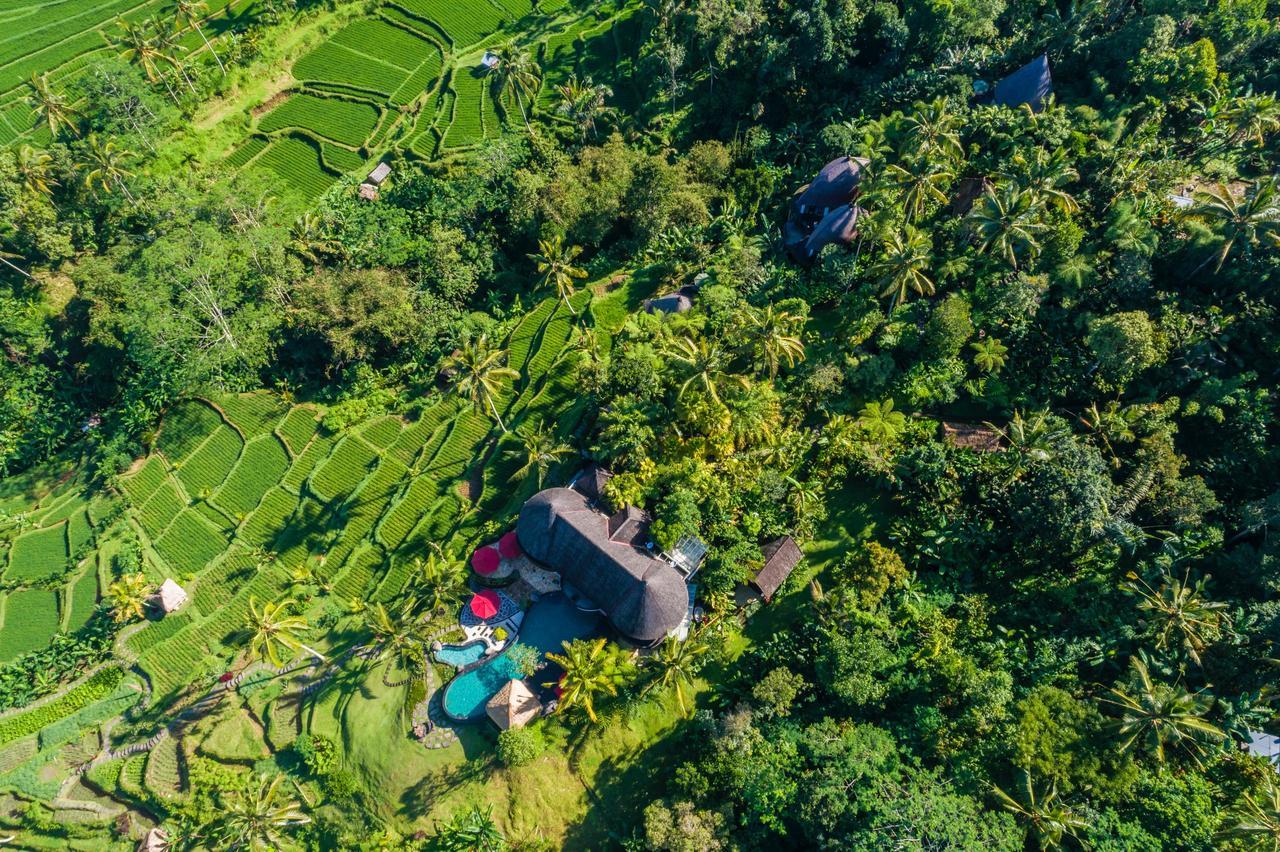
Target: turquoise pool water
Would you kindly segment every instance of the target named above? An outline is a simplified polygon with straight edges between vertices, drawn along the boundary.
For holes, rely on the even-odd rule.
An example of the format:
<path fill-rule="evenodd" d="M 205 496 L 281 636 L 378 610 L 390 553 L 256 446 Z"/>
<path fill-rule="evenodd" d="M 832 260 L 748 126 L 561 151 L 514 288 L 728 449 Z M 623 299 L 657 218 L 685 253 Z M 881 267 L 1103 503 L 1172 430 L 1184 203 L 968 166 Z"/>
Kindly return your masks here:
<path fill-rule="evenodd" d="M 485 646 L 483 642 L 475 642 L 465 645 L 446 645 L 434 654 L 440 662 L 460 668 L 478 661 L 484 656 Z"/>
<path fill-rule="evenodd" d="M 600 626 L 599 615 L 581 612 L 561 594 L 553 594 L 534 603 L 527 612 L 518 635 L 518 642 L 536 648 L 541 655 L 560 651 L 564 642 L 596 634 Z M 472 720 L 484 716 L 486 703 L 509 681 L 520 677 L 520 673 L 506 655 L 502 654 L 486 663 L 456 677 L 447 685 L 442 698 L 444 709 L 452 718 Z M 466 650 L 472 646 L 460 646 L 459 651 Z"/>

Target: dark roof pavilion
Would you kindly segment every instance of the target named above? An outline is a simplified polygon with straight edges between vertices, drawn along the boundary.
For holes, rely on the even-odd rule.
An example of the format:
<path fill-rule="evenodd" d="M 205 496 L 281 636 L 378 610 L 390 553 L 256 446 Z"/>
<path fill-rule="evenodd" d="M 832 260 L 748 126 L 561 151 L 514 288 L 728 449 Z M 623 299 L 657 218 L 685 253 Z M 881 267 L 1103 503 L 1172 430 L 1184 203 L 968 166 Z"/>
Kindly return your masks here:
<path fill-rule="evenodd" d="M 677 629 L 685 617 L 689 603 L 688 590 L 678 570 L 640 545 L 647 536 L 647 515 L 631 506 L 610 517 L 594 509 L 583 494 L 567 488 L 550 488 L 533 495 L 522 507 L 516 529 L 520 544 L 528 556 L 561 573 L 562 579 L 589 598 L 607 617 L 619 632 L 639 644 L 655 644 Z"/>
<path fill-rule="evenodd" d="M 993 104 L 1015 107 L 1027 104 L 1035 111 L 1039 111 L 1044 101 L 1052 91 L 1052 79 L 1047 55 L 1043 54 L 999 81 L 995 86 L 992 100 Z"/>

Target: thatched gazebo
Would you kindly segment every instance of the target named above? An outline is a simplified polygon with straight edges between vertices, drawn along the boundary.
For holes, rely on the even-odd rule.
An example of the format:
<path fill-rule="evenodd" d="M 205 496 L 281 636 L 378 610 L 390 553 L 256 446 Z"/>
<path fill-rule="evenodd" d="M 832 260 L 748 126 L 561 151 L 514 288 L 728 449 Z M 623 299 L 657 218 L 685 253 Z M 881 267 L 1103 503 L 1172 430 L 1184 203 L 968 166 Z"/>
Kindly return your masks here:
<path fill-rule="evenodd" d="M 157 591 L 148 600 L 166 615 L 179 609 L 186 604 L 188 597 L 186 591 L 171 578 L 166 578 Z"/>
<path fill-rule="evenodd" d="M 487 716 L 503 731 L 523 727 L 542 713 L 542 703 L 523 680 L 510 680 L 486 705 Z"/>

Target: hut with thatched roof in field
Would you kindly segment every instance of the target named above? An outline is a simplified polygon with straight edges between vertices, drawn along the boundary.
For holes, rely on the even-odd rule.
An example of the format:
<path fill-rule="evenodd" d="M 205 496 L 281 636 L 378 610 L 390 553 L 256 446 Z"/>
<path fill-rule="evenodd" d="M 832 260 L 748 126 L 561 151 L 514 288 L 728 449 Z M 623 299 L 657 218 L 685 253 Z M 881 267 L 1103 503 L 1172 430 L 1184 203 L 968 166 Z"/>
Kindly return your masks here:
<path fill-rule="evenodd" d="M 998 429 L 986 424 L 977 424 L 954 421 L 942 421 L 940 429 L 943 440 L 951 446 L 983 452 L 999 451 L 1003 449 L 1003 437 Z"/>
<path fill-rule="evenodd" d="M 166 578 L 157 591 L 148 599 L 151 604 L 165 614 L 173 613 L 187 603 L 188 596 L 185 590 L 171 578 Z"/>

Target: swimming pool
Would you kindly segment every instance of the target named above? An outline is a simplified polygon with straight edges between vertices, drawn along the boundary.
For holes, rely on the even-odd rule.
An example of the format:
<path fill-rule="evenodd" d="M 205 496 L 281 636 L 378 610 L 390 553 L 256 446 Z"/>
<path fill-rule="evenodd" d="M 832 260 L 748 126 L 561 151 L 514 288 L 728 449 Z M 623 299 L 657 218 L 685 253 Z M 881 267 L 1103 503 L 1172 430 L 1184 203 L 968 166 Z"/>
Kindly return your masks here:
<path fill-rule="evenodd" d="M 517 637 L 519 643 L 535 648 L 542 657 L 548 652 L 559 652 L 564 642 L 596 634 L 600 627 L 599 615 L 579 611 L 564 595 L 556 593 L 540 599 L 529 608 Z M 484 716 L 486 703 L 509 681 L 522 675 L 504 652 L 487 662 L 453 678 L 445 688 L 442 698 L 443 708 L 450 717 L 460 720 L 474 720 Z M 471 646 L 461 646 L 460 651 Z"/>
<path fill-rule="evenodd" d="M 435 652 L 436 660 L 460 668 L 480 660 L 485 654 L 485 642 L 473 642 L 465 645 L 445 645 L 439 651 Z"/>

